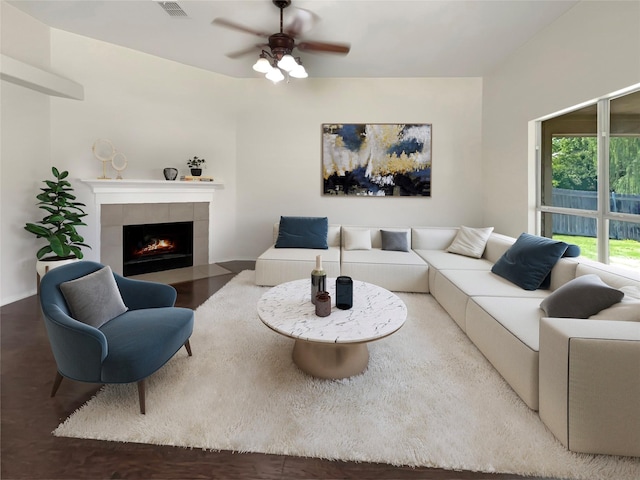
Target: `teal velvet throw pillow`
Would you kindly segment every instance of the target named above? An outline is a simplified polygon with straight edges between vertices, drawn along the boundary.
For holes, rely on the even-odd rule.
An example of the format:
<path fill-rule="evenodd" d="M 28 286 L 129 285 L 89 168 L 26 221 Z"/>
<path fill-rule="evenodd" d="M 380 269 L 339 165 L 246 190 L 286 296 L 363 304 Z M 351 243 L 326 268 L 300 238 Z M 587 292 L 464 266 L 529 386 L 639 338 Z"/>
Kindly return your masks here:
<path fill-rule="evenodd" d="M 279 224 L 279 230 L 275 248 L 296 248 L 319 249 L 328 249 L 328 217 L 293 217 L 281 216 Z"/>
<path fill-rule="evenodd" d="M 566 243 L 543 237 L 523 233 L 493 266 L 491 271 L 526 290 L 535 290 L 539 288 L 548 288 L 550 280 L 549 274 L 552 268 L 565 252 L 568 246 Z"/>

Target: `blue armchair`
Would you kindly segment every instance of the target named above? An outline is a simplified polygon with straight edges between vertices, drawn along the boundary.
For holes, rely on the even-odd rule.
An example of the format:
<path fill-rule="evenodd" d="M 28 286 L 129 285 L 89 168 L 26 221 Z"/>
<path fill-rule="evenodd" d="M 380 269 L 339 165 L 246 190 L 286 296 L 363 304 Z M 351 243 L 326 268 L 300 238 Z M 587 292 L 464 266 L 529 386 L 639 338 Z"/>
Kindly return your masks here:
<path fill-rule="evenodd" d="M 51 393 L 51 398 L 55 395 L 64 377 L 79 381 L 104 384 L 137 382 L 141 414 L 145 414 L 145 387 L 144 380 L 158 370 L 184 346 L 189 356 L 192 355 L 189 340 L 193 330 L 194 312 L 190 309 L 174 307 L 177 294 L 174 288 L 166 284 L 129 279 L 113 273 L 116 284 L 127 310 L 97 327 L 72 318 L 70 307 L 59 285 L 95 273 L 105 267 L 98 262 L 80 261 L 50 270 L 41 280 L 40 291 L 40 302 L 51 347 L 57 366 L 57 373 Z M 101 299 L 97 299 L 95 307 L 98 312 Z"/>

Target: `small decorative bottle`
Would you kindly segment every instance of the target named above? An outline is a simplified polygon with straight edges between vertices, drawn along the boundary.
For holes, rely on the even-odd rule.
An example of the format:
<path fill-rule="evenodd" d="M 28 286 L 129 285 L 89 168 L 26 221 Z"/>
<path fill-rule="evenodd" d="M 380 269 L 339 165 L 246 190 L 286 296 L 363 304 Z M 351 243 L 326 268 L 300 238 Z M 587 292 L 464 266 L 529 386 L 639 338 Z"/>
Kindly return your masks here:
<path fill-rule="evenodd" d="M 316 295 L 320 292 L 326 291 L 326 274 L 322 267 L 322 258 L 319 254 L 316 258 L 316 265 L 315 269 L 311 273 L 311 300 L 314 305 L 316 304 Z"/>
<path fill-rule="evenodd" d="M 317 316 L 324 317 L 331 315 L 331 299 L 329 293 L 325 291 L 321 291 L 316 295 L 315 312 Z"/>

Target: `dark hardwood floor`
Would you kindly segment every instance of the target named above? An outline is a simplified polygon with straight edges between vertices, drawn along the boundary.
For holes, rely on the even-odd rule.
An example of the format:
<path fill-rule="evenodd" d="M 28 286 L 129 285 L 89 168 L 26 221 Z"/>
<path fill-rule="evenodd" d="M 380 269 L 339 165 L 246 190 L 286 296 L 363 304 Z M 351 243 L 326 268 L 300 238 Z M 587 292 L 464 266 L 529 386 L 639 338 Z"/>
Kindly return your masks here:
<path fill-rule="evenodd" d="M 242 454 L 225 451 L 211 452 L 166 446 L 98 441 L 54 437 L 51 433 L 57 425 L 95 394 L 101 386 L 64 380 L 55 398 L 49 397 L 56 370 L 39 309 L 38 296 L 33 296 L 1 307 L 1 479 L 310 479 L 502 479 L 525 478 L 512 475 L 486 474 L 447 471 L 439 469 L 398 467 L 382 464 L 355 463 L 263 454 Z M 253 268 L 253 262 L 228 262 L 220 264 L 234 273 L 174 285 L 178 292 L 177 305 L 195 309 L 242 269 Z"/>

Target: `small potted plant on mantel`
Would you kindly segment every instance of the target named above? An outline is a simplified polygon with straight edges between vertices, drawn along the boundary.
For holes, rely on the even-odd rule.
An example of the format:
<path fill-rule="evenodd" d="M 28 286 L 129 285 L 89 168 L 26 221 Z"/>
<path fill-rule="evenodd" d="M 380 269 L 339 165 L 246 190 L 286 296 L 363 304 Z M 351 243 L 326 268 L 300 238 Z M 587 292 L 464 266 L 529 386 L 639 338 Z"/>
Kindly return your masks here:
<path fill-rule="evenodd" d="M 87 215 L 82 209 L 86 204 L 77 202 L 70 183 L 65 179 L 69 176 L 67 171 L 60 172 L 56 167 L 52 167 L 52 173 L 56 180 L 43 180 L 47 188 L 41 188 L 41 193 L 36 196 L 39 208 L 45 210 L 46 214 L 43 219 L 35 223 L 26 223 L 24 229 L 40 238 L 47 239 L 48 244 L 39 249 L 36 254 L 38 261 L 37 268 L 38 274 L 42 277 L 48 270 L 83 258 L 81 247 L 92 248 L 84 242 L 84 238 L 76 232 L 76 227 L 86 225 L 81 219 Z"/>
<path fill-rule="evenodd" d="M 202 172 L 202 168 L 201 165 L 203 165 L 207 162 L 204 158 L 200 158 L 196 156 L 192 157 L 194 158 L 188 159 L 187 164 L 190 169 L 191 175 L 196 176 L 201 176 Z"/>

